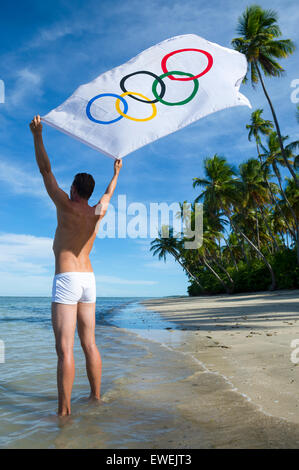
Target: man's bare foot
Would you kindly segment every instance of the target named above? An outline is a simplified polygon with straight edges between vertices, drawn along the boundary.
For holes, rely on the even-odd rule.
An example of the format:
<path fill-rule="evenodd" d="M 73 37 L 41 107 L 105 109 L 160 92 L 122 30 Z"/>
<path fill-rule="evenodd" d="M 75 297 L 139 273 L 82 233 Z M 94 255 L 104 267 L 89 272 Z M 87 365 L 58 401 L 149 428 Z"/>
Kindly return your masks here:
<path fill-rule="evenodd" d="M 88 399 L 89 404 L 90 403 L 99 404 L 104 404 L 103 400 L 99 397 L 93 396 L 95 395 L 90 395 Z"/>
<path fill-rule="evenodd" d="M 90 395 L 88 396 L 82 397 L 77 401 L 80 403 L 86 403 L 86 402 L 90 404 L 94 403 L 97 404 L 105 404 L 105 402 L 100 398 L 94 396 L 94 395 Z"/>
<path fill-rule="evenodd" d="M 71 415 L 70 414 L 68 415 L 57 414 L 58 419 L 59 421 L 59 425 L 62 426 L 73 423 L 73 420 Z"/>
<path fill-rule="evenodd" d="M 71 416 L 71 412 L 58 412 L 57 415 L 59 418 L 63 418 Z"/>

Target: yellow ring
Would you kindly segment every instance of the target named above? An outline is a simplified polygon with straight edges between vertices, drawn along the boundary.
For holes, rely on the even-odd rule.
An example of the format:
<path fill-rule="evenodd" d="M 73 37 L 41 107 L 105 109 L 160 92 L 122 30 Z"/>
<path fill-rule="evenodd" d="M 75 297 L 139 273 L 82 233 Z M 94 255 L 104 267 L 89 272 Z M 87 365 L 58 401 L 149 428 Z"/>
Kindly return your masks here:
<path fill-rule="evenodd" d="M 142 119 L 138 119 L 133 117 L 131 117 L 123 113 L 120 108 L 120 99 L 118 98 L 115 104 L 116 108 L 116 109 L 120 115 L 128 119 L 139 122 L 149 121 L 155 117 L 157 113 L 157 109 L 155 105 L 155 103 L 151 103 L 152 109 L 153 107 L 153 112 L 151 116 L 147 118 Z M 140 93 L 128 91 L 119 96 L 123 97 L 127 95 L 135 95 L 147 100 L 147 101 L 151 101 L 150 99 Z"/>

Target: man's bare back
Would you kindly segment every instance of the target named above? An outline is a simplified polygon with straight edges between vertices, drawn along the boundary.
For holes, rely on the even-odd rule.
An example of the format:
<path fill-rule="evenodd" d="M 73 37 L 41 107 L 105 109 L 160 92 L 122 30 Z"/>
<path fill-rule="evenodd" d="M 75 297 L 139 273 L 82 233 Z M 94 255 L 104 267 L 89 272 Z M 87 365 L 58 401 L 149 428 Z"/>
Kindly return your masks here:
<path fill-rule="evenodd" d="M 91 207 L 87 204 L 72 201 L 69 199 L 64 207 L 57 208 L 57 228 L 53 245 L 53 249 L 55 256 L 55 274 L 66 272 L 92 272 L 92 266 L 89 257 L 97 232 L 100 216 L 95 214 L 95 207 Z"/>
<path fill-rule="evenodd" d="M 80 173 L 75 176 L 70 192 L 70 197 L 59 187 L 53 174 L 48 156 L 43 143 L 42 134 L 42 124 L 39 116 L 35 116 L 30 125 L 34 140 L 36 160 L 47 191 L 57 210 L 57 227 L 53 247 L 55 258 L 55 273 L 52 290 L 52 323 L 55 336 L 58 359 L 57 365 L 58 411 L 59 416 L 69 415 L 71 411 L 71 394 L 75 371 L 73 351 L 74 337 L 76 325 L 86 360 L 87 375 L 90 385 L 90 399 L 100 401 L 101 369 L 101 357 L 95 342 L 95 318 L 96 284 L 89 256 L 101 221 L 105 214 L 114 191 L 122 164 L 121 160 L 114 160 L 114 174 L 104 194 L 96 205 L 92 207 L 87 202 L 93 191 L 95 182 L 92 176 L 86 173 Z"/>

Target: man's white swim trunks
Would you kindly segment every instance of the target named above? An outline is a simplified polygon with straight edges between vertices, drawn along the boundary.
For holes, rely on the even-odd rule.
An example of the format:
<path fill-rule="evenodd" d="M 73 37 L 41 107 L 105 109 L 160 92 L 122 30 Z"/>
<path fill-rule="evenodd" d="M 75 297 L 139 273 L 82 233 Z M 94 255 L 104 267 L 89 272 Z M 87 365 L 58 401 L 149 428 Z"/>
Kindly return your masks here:
<path fill-rule="evenodd" d="M 94 272 L 66 272 L 55 275 L 53 280 L 52 295 L 52 302 L 74 305 L 79 302 L 86 303 L 96 303 L 96 286 Z"/>

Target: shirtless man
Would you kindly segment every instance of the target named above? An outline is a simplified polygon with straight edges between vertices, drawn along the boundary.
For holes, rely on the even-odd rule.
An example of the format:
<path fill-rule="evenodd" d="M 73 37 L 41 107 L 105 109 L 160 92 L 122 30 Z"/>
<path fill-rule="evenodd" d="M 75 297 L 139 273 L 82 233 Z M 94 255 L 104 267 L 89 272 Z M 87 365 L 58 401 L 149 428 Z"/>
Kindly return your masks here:
<path fill-rule="evenodd" d="M 75 368 L 73 352 L 74 336 L 77 322 L 79 336 L 86 360 L 86 368 L 91 390 L 89 399 L 100 400 L 101 371 L 101 357 L 95 342 L 95 314 L 96 288 L 94 275 L 89 257 L 96 235 L 100 221 L 104 216 L 116 186 L 119 173 L 122 166 L 122 160 L 116 160 L 114 164 L 114 175 L 99 203 L 92 207 L 88 205 L 88 201 L 93 191 L 95 183 L 91 175 L 84 173 L 80 173 L 76 175 L 70 190 L 70 197 L 59 187 L 51 169 L 51 165 L 43 143 L 42 134 L 42 127 L 40 116 L 35 116 L 30 125 L 34 140 L 36 160 L 47 191 L 56 206 L 57 212 L 57 227 L 53 247 L 55 258 L 55 276 L 53 281 L 52 298 L 52 321 L 55 337 L 58 360 L 57 369 L 58 401 L 58 416 L 65 416 L 71 414 L 71 395 L 75 372 Z"/>

